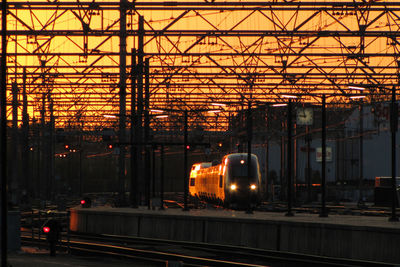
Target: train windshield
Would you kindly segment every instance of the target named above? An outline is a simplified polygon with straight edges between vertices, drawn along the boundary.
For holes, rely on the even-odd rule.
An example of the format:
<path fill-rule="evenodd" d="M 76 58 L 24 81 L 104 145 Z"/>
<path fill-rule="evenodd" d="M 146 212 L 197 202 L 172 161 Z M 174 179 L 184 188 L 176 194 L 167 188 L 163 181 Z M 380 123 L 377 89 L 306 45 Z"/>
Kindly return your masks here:
<path fill-rule="evenodd" d="M 241 162 L 241 160 L 235 160 L 230 164 L 229 173 L 230 171 L 230 176 L 234 179 L 247 179 L 248 175 L 248 167 L 247 162 Z M 252 179 L 257 179 L 258 173 L 258 166 L 257 161 L 253 159 L 251 163 L 252 163 L 250 167 L 251 168 L 250 175 Z"/>
<path fill-rule="evenodd" d="M 240 165 L 234 164 L 236 165 L 231 166 L 231 171 L 232 177 L 242 178 L 247 178 L 248 176 L 248 169 L 247 165 Z M 251 174 L 250 172 L 251 177 L 255 177 L 256 175 L 256 167 L 254 166 L 255 167 L 251 167 Z"/>

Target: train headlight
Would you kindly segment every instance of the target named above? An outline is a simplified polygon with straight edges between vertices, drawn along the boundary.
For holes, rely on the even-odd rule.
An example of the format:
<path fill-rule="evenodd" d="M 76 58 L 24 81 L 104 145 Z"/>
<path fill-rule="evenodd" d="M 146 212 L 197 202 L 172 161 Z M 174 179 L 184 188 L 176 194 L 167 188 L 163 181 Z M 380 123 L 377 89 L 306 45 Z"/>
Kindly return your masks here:
<path fill-rule="evenodd" d="M 237 189 L 237 186 L 235 184 L 231 184 L 230 187 L 231 190 L 233 191 Z"/>
<path fill-rule="evenodd" d="M 257 188 L 255 184 L 251 184 L 250 189 L 252 190 L 256 190 L 256 188 Z"/>

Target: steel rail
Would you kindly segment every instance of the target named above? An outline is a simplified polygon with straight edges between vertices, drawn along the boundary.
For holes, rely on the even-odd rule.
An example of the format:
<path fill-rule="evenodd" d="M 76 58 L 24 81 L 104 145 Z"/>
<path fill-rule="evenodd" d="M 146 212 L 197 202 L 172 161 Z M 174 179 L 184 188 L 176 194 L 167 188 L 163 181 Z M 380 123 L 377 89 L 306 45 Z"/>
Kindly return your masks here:
<path fill-rule="evenodd" d="M 64 239 L 62 242 L 63 249 L 68 249 L 73 254 L 77 253 L 94 254 L 100 256 L 122 257 L 130 259 L 137 259 L 153 262 L 180 261 L 185 263 L 185 266 L 229 266 L 260 267 L 266 265 L 248 264 L 241 262 L 237 262 L 226 260 L 210 259 L 202 257 L 188 256 L 180 253 L 160 252 L 155 250 L 131 248 L 124 246 L 104 244 L 104 240 L 96 240 L 96 243 L 85 241 L 70 241 L 68 245 Z M 40 240 L 32 240 L 28 237 L 22 237 L 21 240 L 25 245 L 36 245 L 43 246 L 46 242 L 44 239 Z M 105 241 L 109 243 L 109 240 Z"/>
<path fill-rule="evenodd" d="M 302 264 L 307 264 L 307 266 L 352 266 L 377 267 L 396 266 L 389 263 L 383 263 L 370 261 L 346 259 L 286 252 L 225 245 L 170 240 L 109 235 L 103 235 L 77 234 L 73 233 L 70 237 L 72 237 L 72 241 L 70 241 L 70 248 L 75 249 L 86 249 L 99 254 L 99 251 L 121 255 L 129 255 L 135 257 L 146 257 L 168 260 L 178 260 L 190 264 L 196 264 L 212 266 L 263 266 L 279 262 Z M 218 257 L 218 259 L 214 259 L 188 255 L 189 253 L 203 252 L 212 254 Z M 178 247 L 177 252 L 170 252 L 172 247 Z M 163 252 L 162 246 L 167 246 L 167 252 Z M 143 246 L 148 246 L 149 250 L 142 249 Z M 141 249 L 133 248 L 137 244 Z M 27 241 L 32 240 L 27 237 Z M 179 253 L 179 248 L 183 251 Z M 62 245 L 66 246 L 65 241 Z"/>

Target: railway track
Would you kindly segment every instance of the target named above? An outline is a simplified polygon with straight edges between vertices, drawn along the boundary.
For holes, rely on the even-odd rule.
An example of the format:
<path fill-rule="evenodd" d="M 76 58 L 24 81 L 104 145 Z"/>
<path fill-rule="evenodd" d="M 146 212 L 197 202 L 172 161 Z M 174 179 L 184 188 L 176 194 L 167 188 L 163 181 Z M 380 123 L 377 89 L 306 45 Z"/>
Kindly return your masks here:
<path fill-rule="evenodd" d="M 371 267 L 395 266 L 397 265 L 376 262 L 342 259 L 307 255 L 295 253 L 291 253 L 248 248 L 222 245 L 199 243 L 142 238 L 108 235 L 93 235 L 73 233 L 69 237 L 69 241 L 65 237 L 60 243 L 59 249 L 67 250 L 74 254 L 95 255 L 99 257 L 116 257 L 135 260 L 145 261 L 149 263 L 149 266 L 165 266 L 167 262 L 173 262 L 190 266 L 269 266 L 273 267 L 290 266 L 345 266 L 352 267 L 356 266 Z M 24 246 L 47 246 L 46 241 L 43 236 L 41 239 L 33 239 L 28 235 L 23 235 L 21 239 Z"/>

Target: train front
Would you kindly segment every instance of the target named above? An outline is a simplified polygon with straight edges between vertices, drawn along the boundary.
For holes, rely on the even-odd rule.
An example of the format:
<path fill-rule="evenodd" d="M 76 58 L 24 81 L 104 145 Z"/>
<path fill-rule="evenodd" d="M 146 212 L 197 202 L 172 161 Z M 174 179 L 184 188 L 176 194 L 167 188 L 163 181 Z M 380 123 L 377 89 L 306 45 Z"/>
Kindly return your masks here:
<path fill-rule="evenodd" d="M 248 153 L 237 153 L 235 154 L 231 154 L 226 157 L 226 166 L 225 189 L 225 201 L 234 207 L 243 208 L 247 207 L 249 202 L 253 208 L 261 202 L 260 190 L 261 178 L 258 159 L 256 155 L 252 154 L 250 164 L 250 173 L 248 173 Z"/>

